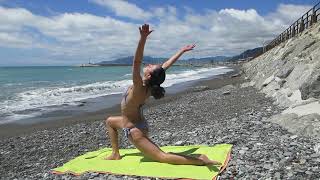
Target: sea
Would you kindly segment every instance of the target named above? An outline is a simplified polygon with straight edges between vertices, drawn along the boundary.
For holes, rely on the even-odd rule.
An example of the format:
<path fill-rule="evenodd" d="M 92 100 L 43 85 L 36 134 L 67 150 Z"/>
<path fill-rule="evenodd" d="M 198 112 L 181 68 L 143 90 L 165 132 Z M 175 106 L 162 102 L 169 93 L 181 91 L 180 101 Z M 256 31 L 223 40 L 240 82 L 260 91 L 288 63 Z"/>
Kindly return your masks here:
<path fill-rule="evenodd" d="M 42 66 L 32 67 L 27 67 L 0 67 L 0 124 L 13 123 L 18 123 L 27 124 L 32 122 L 58 118 L 64 116 L 78 114 L 84 112 L 94 112 L 118 104 L 121 98 L 121 95 L 132 82 L 132 66 L 114 66 L 92 67 L 58 66 L 50 66 L 46 67 Z M 174 91 L 181 88 L 184 84 L 226 73 L 233 70 L 225 66 L 217 67 L 208 67 L 174 66 L 167 70 L 166 81 L 161 85 Z"/>

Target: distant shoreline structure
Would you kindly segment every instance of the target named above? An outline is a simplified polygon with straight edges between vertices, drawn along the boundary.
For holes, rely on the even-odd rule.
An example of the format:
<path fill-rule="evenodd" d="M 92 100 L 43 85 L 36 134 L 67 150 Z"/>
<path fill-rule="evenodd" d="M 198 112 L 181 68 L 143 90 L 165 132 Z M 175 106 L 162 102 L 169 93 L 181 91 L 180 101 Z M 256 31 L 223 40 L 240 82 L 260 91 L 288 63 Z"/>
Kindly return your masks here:
<path fill-rule="evenodd" d="M 101 65 L 95 64 L 90 63 L 88 64 L 84 64 L 76 65 L 79 67 L 97 67 Z"/>
<path fill-rule="evenodd" d="M 132 66 L 132 64 L 81 64 L 79 65 L 75 65 L 78 67 L 97 67 L 112 66 Z M 176 64 L 174 65 L 172 66 L 191 66 L 193 65 L 185 64 Z"/>

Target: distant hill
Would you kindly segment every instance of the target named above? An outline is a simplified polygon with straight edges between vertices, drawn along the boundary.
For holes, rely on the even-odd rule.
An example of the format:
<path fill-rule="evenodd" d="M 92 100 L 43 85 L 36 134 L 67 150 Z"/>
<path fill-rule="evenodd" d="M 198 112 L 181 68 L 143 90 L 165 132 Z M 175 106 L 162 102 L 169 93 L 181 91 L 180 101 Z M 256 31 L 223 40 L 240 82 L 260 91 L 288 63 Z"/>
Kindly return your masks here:
<path fill-rule="evenodd" d="M 221 56 L 216 56 L 214 57 L 196 58 L 192 58 L 190 59 L 177 61 L 177 64 L 181 63 L 181 64 L 198 62 L 205 63 L 207 63 L 219 61 L 225 61 L 231 57 Z M 102 65 L 132 65 L 132 62 L 134 57 L 132 56 L 127 56 L 129 57 L 125 57 L 110 61 L 103 61 L 95 64 Z M 167 60 L 169 58 L 156 57 L 144 56 L 143 61 L 143 63 L 148 64 L 159 64 Z"/>
<path fill-rule="evenodd" d="M 261 47 L 257 47 L 259 48 L 250 49 L 245 51 L 239 55 L 234 56 L 227 61 L 235 61 L 242 60 L 246 59 L 250 57 L 255 57 L 261 54 L 262 54 L 263 50 L 263 48 Z"/>
<path fill-rule="evenodd" d="M 194 62 L 208 62 L 206 63 L 221 61 L 225 61 L 229 59 L 230 59 L 230 57 L 224 56 L 216 56 L 214 57 L 195 58 L 192 58 L 185 61 Z"/>
<path fill-rule="evenodd" d="M 129 57 L 123 57 L 115 60 L 109 61 L 103 61 L 96 64 L 103 65 L 132 65 L 133 59 L 135 57 L 131 56 L 127 56 Z M 156 58 L 148 56 L 144 56 L 143 61 L 143 63 L 150 64 L 160 63 L 166 60 L 168 58 Z"/>

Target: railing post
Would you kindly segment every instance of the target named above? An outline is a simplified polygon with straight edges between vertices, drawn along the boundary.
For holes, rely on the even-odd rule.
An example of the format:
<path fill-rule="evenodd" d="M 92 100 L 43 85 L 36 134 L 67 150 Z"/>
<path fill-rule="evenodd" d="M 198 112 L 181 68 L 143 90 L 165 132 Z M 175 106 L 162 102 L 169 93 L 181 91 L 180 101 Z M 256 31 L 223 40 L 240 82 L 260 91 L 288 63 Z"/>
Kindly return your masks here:
<path fill-rule="evenodd" d="M 293 26 L 292 33 L 292 37 L 296 36 L 295 35 L 295 25 L 293 24 L 292 28 Z"/>
<path fill-rule="evenodd" d="M 304 20 L 304 26 L 305 28 L 304 29 L 310 28 L 309 27 L 310 22 L 309 24 L 310 21 L 309 20 L 309 16 L 308 15 L 305 22 Z M 310 17 L 311 19 L 311 16 Z"/>
<path fill-rule="evenodd" d="M 292 36 L 292 24 L 289 29 L 289 33 L 290 31 L 289 36 L 289 40 Z"/>
<path fill-rule="evenodd" d="M 302 16 L 300 24 L 299 32 L 300 34 L 303 30 L 304 32 L 305 27 L 303 26 L 305 26 L 303 17 Z"/>
<path fill-rule="evenodd" d="M 317 22 L 317 18 L 316 14 L 315 7 L 313 7 L 313 12 L 311 16 L 310 26 L 315 23 Z"/>

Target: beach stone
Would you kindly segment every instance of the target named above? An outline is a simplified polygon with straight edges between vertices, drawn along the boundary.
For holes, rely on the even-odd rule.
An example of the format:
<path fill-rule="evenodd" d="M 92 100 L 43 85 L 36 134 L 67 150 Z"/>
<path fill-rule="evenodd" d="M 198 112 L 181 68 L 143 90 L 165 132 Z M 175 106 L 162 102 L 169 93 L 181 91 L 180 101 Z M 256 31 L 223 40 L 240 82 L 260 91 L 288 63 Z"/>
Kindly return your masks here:
<path fill-rule="evenodd" d="M 289 137 L 292 139 L 295 139 L 299 136 L 296 135 L 294 135 Z"/>
<path fill-rule="evenodd" d="M 179 146 L 186 144 L 185 143 L 184 141 L 183 141 L 178 141 L 173 144 Z"/>
<path fill-rule="evenodd" d="M 239 73 L 231 75 L 232 78 L 238 77 L 242 75 Z"/>
<path fill-rule="evenodd" d="M 274 175 L 274 178 L 278 180 L 282 179 L 281 178 L 281 174 L 278 172 L 277 171 Z"/>
<path fill-rule="evenodd" d="M 306 171 L 305 174 L 310 175 L 312 175 L 314 173 L 310 171 Z"/>
<path fill-rule="evenodd" d="M 221 94 L 226 95 L 230 95 L 232 93 L 229 91 L 225 91 Z"/>
<path fill-rule="evenodd" d="M 311 158 L 315 158 L 320 157 L 320 154 L 316 153 L 310 155 Z"/>
<path fill-rule="evenodd" d="M 206 90 L 199 92 L 186 92 L 182 95 L 177 95 L 171 98 L 165 97 L 153 105 L 146 105 L 143 112 L 150 125 L 150 138 L 156 145 L 197 145 L 202 144 L 213 145 L 223 143 L 229 143 L 233 145 L 231 159 L 226 170 L 220 175 L 225 179 L 278 179 L 301 179 L 305 177 L 309 179 L 318 179 L 320 158 L 314 148 L 320 142 L 311 137 L 298 136 L 275 123 L 263 119 L 269 119 L 272 114 L 282 112 L 283 108 L 273 104 L 274 100 L 257 91 L 253 86 L 238 88 L 239 83 L 232 89 L 223 88 Z M 85 123 L 80 123 L 45 131 L 40 130 L 14 138 L 0 139 L 0 157 L 1 165 L 0 172 L 4 179 L 44 179 L 44 175 L 54 168 L 59 166 L 80 155 L 106 147 L 111 147 L 110 141 L 106 135 L 106 129 L 103 121 L 93 121 Z M 137 176 L 109 175 L 85 173 L 77 179 L 145 179 Z M 119 131 L 119 148 L 135 148 Z M 62 179 L 59 175 L 49 174 L 48 179 Z M 227 96 L 220 96 L 226 89 L 232 92 Z M 72 175 L 66 175 L 72 179 L 78 178 Z M 25 164 L 32 164 L 29 169 Z M 306 171 L 313 172 L 307 176 Z M 9 144 L 15 144 L 14 149 Z"/>
<path fill-rule="evenodd" d="M 90 173 L 90 178 L 94 178 L 99 176 L 99 173 Z"/>
<path fill-rule="evenodd" d="M 292 66 L 287 66 L 283 68 L 275 75 L 278 77 L 284 79 L 282 78 L 287 78 L 292 71 L 293 71 L 294 67 Z"/>
<path fill-rule="evenodd" d="M 269 164 L 266 164 L 262 167 L 265 169 L 271 169 L 273 167 Z"/>
<path fill-rule="evenodd" d="M 307 162 L 306 159 L 300 159 L 300 164 L 305 164 Z"/>
<path fill-rule="evenodd" d="M 253 86 L 253 83 L 249 82 L 245 82 L 240 85 L 241 88 L 245 88 L 248 87 Z"/>
<path fill-rule="evenodd" d="M 287 175 L 288 177 L 292 177 L 293 175 L 293 173 L 292 172 L 288 172 Z"/>
<path fill-rule="evenodd" d="M 233 90 L 237 88 L 233 85 L 231 84 L 230 84 L 228 85 L 227 85 L 221 88 L 222 89 L 229 90 Z"/>
<path fill-rule="evenodd" d="M 318 154 L 320 154 L 320 143 L 316 144 L 314 147 L 314 151 Z"/>
<path fill-rule="evenodd" d="M 268 77 L 262 84 L 261 88 L 266 86 L 271 83 L 274 79 L 275 78 L 272 74 L 272 76 Z"/>
<path fill-rule="evenodd" d="M 316 72 L 317 75 L 312 75 L 312 78 L 308 79 L 308 81 L 304 82 L 299 89 L 301 93 L 301 97 L 304 101 L 305 100 L 309 98 L 320 98 L 320 69 L 319 72 Z"/>
<path fill-rule="evenodd" d="M 205 91 L 211 89 L 207 86 L 195 86 L 197 87 L 193 87 L 191 90 L 194 92 L 198 92 Z"/>
<path fill-rule="evenodd" d="M 285 151 L 284 156 L 292 156 L 292 153 L 290 152 L 286 152 Z"/>

